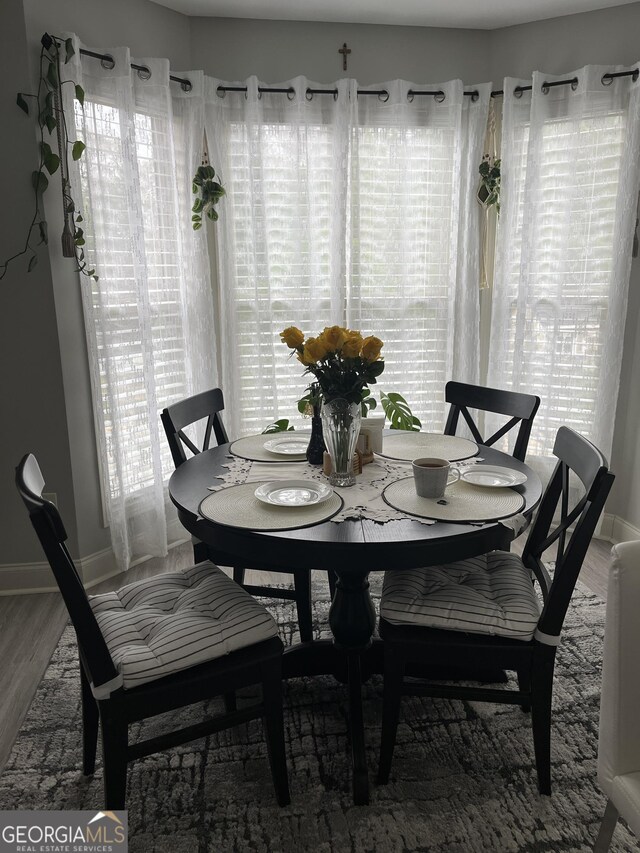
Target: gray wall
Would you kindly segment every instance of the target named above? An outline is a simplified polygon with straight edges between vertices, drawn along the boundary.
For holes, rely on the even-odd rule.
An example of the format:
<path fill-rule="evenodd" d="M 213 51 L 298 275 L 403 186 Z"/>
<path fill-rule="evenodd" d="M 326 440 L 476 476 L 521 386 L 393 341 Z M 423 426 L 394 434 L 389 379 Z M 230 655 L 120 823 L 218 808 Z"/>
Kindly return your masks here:
<path fill-rule="evenodd" d="M 42 560 L 39 546 L 13 484 L 15 466 L 26 451 L 36 452 L 48 477 L 49 488 L 57 493 L 60 507 L 67 519 L 71 547 L 77 548 L 74 499 L 58 333 L 56 325 L 51 273 L 47 251 L 38 252 L 39 262 L 33 273 L 27 274 L 24 258 L 15 261 L 0 284 L 0 386 L 2 394 L 2 416 L 0 420 L 0 511 L 2 534 L 0 564 Z M 0 215 L 0 256 L 3 260 L 23 245 L 27 228 L 33 213 L 30 174 L 36 163 L 36 148 L 33 124 L 15 106 L 16 91 L 31 91 L 22 0 L 3 0 L 0 30 L 0 113 L 2 120 L 0 139 L 3 203 Z"/>
<path fill-rule="evenodd" d="M 606 9 L 494 30 L 490 34 L 491 75 L 495 81 L 500 81 L 506 76 L 528 78 L 534 70 L 546 71 L 551 74 L 559 74 L 576 69 L 586 64 L 614 64 L 630 65 L 640 60 L 640 2 Z"/>
<path fill-rule="evenodd" d="M 37 156 L 32 126 L 14 106 L 15 91 L 30 88 L 27 56 L 34 65 L 41 33 L 75 31 L 86 44 L 105 47 L 128 44 L 135 56 L 167 56 L 175 72 L 199 68 L 221 79 L 238 80 L 252 74 L 273 83 L 301 74 L 315 81 L 326 83 L 347 75 L 367 84 L 400 77 L 421 84 L 459 77 L 469 84 L 493 79 L 497 85 L 505 74 L 527 77 L 536 67 L 556 74 L 589 63 L 634 63 L 640 20 L 640 3 L 495 31 L 199 18 L 191 19 L 144 0 L 1 0 L 0 105 L 4 131 L 0 139 L 3 187 L 10 204 L 4 206 L 0 250 L 4 257 L 21 239 L 29 218 L 28 175 Z M 2 398 L 9 401 L 10 416 L 1 420 L 0 512 L 11 534 L 2 538 L 0 564 L 42 559 L 14 495 L 11 471 L 24 449 L 38 451 L 52 488 L 56 490 L 69 529 L 72 552 L 85 556 L 108 545 L 108 533 L 103 526 L 85 342 L 78 282 L 70 262 L 61 258 L 58 236 L 60 218 L 55 196 L 51 193 L 49 214 L 52 236 L 50 252 L 41 249 L 38 269 L 27 277 L 24 263 L 1 282 Z M 636 260 L 632 274 L 633 297 L 630 302 L 613 461 L 620 475 L 608 508 L 640 527 L 640 447 L 637 426 L 640 416 L 640 397 L 633 381 L 640 362 L 639 265 Z M 337 49 L 346 40 L 352 51 L 345 75 Z M 19 354 L 28 339 L 29 355 Z"/>
<path fill-rule="evenodd" d="M 471 84 L 486 81 L 490 73 L 489 31 L 301 22 L 268 21 L 216 18 L 192 18 L 191 30 L 193 65 L 212 76 L 227 80 L 242 80 L 253 73 L 266 82 L 283 81 L 301 74 L 316 82 L 330 82 L 345 76 L 356 79 L 364 85 L 399 78 L 421 83 L 436 82 L 460 77 Z M 348 70 L 344 73 L 338 49 L 346 41 L 352 52 L 348 57 Z"/>

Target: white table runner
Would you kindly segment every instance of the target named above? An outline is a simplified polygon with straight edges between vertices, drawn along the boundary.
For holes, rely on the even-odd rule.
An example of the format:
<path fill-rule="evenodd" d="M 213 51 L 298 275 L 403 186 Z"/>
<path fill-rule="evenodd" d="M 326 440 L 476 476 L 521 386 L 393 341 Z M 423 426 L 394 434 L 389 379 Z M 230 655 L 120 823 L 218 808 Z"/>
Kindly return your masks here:
<path fill-rule="evenodd" d="M 350 519 L 368 519 L 383 523 L 389 521 L 410 519 L 426 525 L 436 523 L 429 519 L 413 517 L 388 505 L 381 496 L 386 486 L 398 480 L 412 475 L 411 463 L 397 461 L 376 457 L 372 463 L 364 466 L 362 474 L 357 475 L 356 485 L 336 490 L 344 502 L 343 508 L 330 520 L 337 523 Z M 212 483 L 211 490 L 216 491 L 232 484 L 256 483 L 281 479 L 309 479 L 326 483 L 326 479 L 320 467 L 299 462 L 265 463 L 251 461 L 230 456 L 228 462 L 223 466 L 228 470 L 217 478 L 223 482 L 218 486 Z M 483 461 L 475 456 L 472 460 L 454 464 L 452 467 L 464 467 Z"/>

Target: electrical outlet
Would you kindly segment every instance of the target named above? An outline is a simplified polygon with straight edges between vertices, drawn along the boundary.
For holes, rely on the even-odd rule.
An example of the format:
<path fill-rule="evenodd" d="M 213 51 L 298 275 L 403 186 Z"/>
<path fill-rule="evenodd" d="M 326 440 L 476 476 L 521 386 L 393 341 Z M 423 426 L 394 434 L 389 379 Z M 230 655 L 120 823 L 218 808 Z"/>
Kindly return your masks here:
<path fill-rule="evenodd" d="M 44 499 L 52 503 L 57 507 L 57 493 L 49 493 L 43 492 L 42 495 L 43 499 Z"/>

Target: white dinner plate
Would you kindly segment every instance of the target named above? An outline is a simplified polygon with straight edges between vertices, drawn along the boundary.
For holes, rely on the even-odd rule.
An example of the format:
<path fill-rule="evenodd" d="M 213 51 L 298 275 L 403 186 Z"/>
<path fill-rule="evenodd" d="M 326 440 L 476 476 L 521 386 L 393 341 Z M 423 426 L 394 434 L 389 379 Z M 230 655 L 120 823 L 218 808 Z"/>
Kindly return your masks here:
<path fill-rule="evenodd" d="M 473 466 L 462 472 L 460 479 L 474 485 L 492 488 L 501 488 L 514 486 L 522 484 L 527 481 L 527 476 L 523 473 L 513 469 L 497 466 L 479 464 Z"/>
<path fill-rule="evenodd" d="M 281 437 L 269 440 L 264 443 L 264 449 L 273 454 L 289 457 L 294 456 L 305 456 L 309 441 L 309 437 Z"/>
<path fill-rule="evenodd" d="M 280 480 L 262 484 L 255 490 L 255 496 L 262 502 L 273 505 L 287 507 L 297 507 L 321 503 L 328 499 L 333 493 L 333 488 L 323 483 L 310 480 Z"/>

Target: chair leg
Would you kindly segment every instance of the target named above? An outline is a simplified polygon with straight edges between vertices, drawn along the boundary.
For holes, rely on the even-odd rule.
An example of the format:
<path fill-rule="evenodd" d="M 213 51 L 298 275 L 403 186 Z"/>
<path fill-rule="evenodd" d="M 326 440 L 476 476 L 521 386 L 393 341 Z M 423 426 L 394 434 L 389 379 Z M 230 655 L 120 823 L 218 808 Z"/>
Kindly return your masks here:
<path fill-rule="evenodd" d="M 128 745 L 126 721 L 103 713 L 101 718 L 104 776 L 104 792 L 105 808 L 111 810 L 121 810 L 125 808 L 127 776 L 127 749 Z"/>
<path fill-rule="evenodd" d="M 209 560 L 208 549 L 205 543 L 201 541 L 193 542 L 193 546 L 194 562 L 197 564 L 204 561 Z"/>
<path fill-rule="evenodd" d="M 614 831 L 618 820 L 618 812 L 610 798 L 607 802 L 605 811 L 597 838 L 593 848 L 593 853 L 606 853 L 609 849 Z"/>
<path fill-rule="evenodd" d="M 313 636 L 311 594 L 311 574 L 309 570 L 294 570 L 295 599 L 300 636 L 302 642 L 312 642 Z"/>
<path fill-rule="evenodd" d="M 281 657 L 267 663 L 263 667 L 262 688 L 263 694 L 265 734 L 272 777 L 278 804 L 283 807 L 290 803 L 290 795 L 285 747 L 282 690 L 282 674 Z"/>
<path fill-rule="evenodd" d="M 81 662 L 80 665 L 83 736 L 83 773 L 88 776 L 94 774 L 97 744 L 99 717 L 98 707 L 91 691 L 90 685 Z"/>
<path fill-rule="evenodd" d="M 377 782 L 380 785 L 388 783 L 395 744 L 400 710 L 402 685 L 405 665 L 404 656 L 387 641 L 384 647 L 384 671 L 383 702 L 380 755 Z"/>
<path fill-rule="evenodd" d="M 520 691 L 530 693 L 531 687 L 530 671 L 520 670 L 517 673 L 518 686 Z M 521 703 L 521 708 L 523 712 L 531 712 L 531 703 L 530 699 Z"/>
<path fill-rule="evenodd" d="M 551 755 L 550 750 L 551 728 L 551 714 L 554 658 L 543 660 L 534 660 L 531 677 L 532 715 L 532 723 L 534 746 L 538 779 L 539 794 L 551 795 Z"/>
<path fill-rule="evenodd" d="M 327 572 L 330 594 L 332 602 L 335 596 L 336 586 L 337 581 L 335 573 L 331 569 Z"/>
<path fill-rule="evenodd" d="M 233 580 L 238 584 L 242 586 L 245 582 L 245 569 L 240 567 L 233 567 Z"/>

